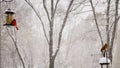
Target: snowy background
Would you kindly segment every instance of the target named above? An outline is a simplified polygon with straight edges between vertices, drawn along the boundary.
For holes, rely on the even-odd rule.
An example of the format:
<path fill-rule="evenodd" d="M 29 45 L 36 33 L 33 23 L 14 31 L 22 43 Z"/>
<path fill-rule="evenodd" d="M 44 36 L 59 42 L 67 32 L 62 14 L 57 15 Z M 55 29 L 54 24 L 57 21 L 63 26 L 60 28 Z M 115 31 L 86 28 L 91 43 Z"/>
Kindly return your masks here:
<path fill-rule="evenodd" d="M 14 38 L 15 36 L 17 40 L 17 44 L 23 59 L 25 63 L 25 67 L 28 68 L 48 68 L 49 64 L 49 47 L 45 38 L 41 22 L 31 7 L 23 0 L 15 0 L 10 3 L 6 3 L 4 2 L 0 3 L 0 14 L 1 34 L 1 47 L 0 45 L 1 51 L 1 68 L 22 68 L 22 65 L 18 55 L 15 48 L 14 44 L 12 40 L 9 36 L 7 29 L 8 29 Z M 86 0 L 84 4 L 84 2 L 76 9 L 70 12 L 66 25 L 63 31 L 63 34 L 61 46 L 60 50 L 55 61 L 55 68 L 100 68 L 99 61 L 99 60 L 102 55 L 100 51 L 101 47 L 102 47 L 99 36 L 97 30 L 94 20 L 91 7 L 89 1 Z M 62 22 L 67 8 L 70 1 L 71 0 L 60 0 L 56 13 L 55 23 L 54 28 L 54 45 L 53 47 L 55 51 L 56 49 L 56 45 L 58 42 L 57 40 L 59 29 L 60 31 L 61 23 Z M 105 20 L 102 18 L 105 18 L 106 5 L 106 1 L 100 0 L 93 0 L 94 5 L 96 9 L 96 14 L 98 19 L 98 23 L 102 34 L 103 40 L 106 41 L 105 26 Z M 33 5 L 41 17 L 44 22 L 46 32 L 48 37 L 49 28 L 49 24 L 45 11 L 43 7 L 42 0 L 30 0 Z M 13 28 L 15 27 L 8 27 L 2 26 L 5 22 L 5 15 L 4 13 L 9 7 L 17 13 L 13 16 L 17 21 L 17 22 L 19 29 L 18 31 Z M 75 8 L 83 1 L 81 0 L 75 0 L 72 7 Z M 49 5 L 50 5 L 49 0 L 47 0 L 47 5 L 49 10 L 50 9 Z"/>

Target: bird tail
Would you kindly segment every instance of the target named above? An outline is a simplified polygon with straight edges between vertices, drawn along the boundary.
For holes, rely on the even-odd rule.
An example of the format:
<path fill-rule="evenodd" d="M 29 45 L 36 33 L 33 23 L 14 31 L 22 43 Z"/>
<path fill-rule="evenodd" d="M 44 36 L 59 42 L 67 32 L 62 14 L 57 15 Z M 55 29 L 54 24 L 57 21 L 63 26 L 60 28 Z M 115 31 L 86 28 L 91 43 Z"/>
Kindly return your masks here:
<path fill-rule="evenodd" d="M 17 26 L 16 25 L 16 29 L 19 30 Z"/>

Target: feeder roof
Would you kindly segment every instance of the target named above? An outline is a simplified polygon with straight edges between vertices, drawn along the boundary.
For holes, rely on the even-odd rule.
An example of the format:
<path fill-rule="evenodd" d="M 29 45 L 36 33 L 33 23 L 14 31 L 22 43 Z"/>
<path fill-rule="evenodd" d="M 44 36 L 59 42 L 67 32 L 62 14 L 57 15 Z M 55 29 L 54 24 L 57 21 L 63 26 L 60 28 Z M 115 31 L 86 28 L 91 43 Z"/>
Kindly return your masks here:
<path fill-rule="evenodd" d="M 5 11 L 5 14 L 15 14 L 15 12 L 13 10 L 9 9 Z"/>

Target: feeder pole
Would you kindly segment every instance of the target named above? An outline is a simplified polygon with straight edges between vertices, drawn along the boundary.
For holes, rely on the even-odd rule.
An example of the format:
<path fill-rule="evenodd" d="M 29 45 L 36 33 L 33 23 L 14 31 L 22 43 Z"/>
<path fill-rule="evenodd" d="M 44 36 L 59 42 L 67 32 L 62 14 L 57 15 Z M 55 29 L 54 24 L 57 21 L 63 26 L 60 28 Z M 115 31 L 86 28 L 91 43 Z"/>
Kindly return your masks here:
<path fill-rule="evenodd" d="M 101 65 L 101 68 L 103 68 L 103 65 Z"/>

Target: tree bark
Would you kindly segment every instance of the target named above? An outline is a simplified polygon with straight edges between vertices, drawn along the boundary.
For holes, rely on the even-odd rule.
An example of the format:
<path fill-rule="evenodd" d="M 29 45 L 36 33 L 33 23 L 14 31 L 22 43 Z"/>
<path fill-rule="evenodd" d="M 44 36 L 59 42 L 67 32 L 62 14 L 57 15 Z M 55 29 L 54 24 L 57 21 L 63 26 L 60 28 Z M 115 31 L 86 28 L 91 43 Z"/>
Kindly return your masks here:
<path fill-rule="evenodd" d="M 54 68 L 54 59 L 50 59 L 49 68 Z"/>
<path fill-rule="evenodd" d="M 106 37 L 107 43 L 110 47 L 109 43 L 110 45 L 110 31 L 109 27 L 110 21 L 110 13 L 109 15 L 110 11 L 110 8 L 111 0 L 108 0 L 107 4 L 107 8 L 106 17 L 107 24 L 106 25 L 106 31 L 107 39 Z"/>

